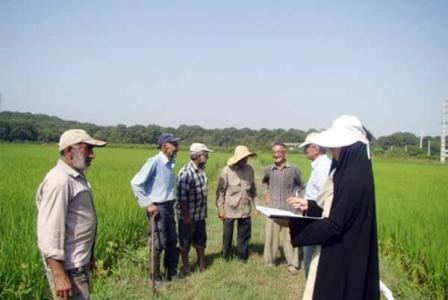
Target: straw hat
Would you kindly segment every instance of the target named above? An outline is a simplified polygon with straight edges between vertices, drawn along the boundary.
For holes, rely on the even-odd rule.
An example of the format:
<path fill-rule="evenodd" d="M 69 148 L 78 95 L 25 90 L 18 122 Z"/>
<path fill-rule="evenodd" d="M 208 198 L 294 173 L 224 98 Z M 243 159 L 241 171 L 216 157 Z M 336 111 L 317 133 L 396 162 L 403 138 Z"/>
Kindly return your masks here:
<path fill-rule="evenodd" d="M 316 135 L 313 139 L 313 143 L 323 147 L 332 148 L 337 148 L 346 146 L 351 145 L 359 141 L 367 145 L 369 144 L 366 132 L 363 126 L 357 117 L 348 115 L 343 115 L 334 120 L 334 121 L 330 128 Z"/>
<path fill-rule="evenodd" d="M 247 157 L 251 157 L 256 156 L 256 153 L 252 152 L 249 151 L 248 147 L 241 145 L 240 145 L 235 148 L 234 155 L 228 159 L 227 164 L 229 166 L 236 164 L 238 162 L 243 159 Z"/>

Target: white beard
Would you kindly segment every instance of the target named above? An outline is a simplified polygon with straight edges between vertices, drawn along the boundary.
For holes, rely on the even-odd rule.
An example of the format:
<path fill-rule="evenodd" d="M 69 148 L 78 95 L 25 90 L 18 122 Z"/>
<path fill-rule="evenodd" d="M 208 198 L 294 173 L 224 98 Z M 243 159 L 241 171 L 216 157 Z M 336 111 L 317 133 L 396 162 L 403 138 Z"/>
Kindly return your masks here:
<path fill-rule="evenodd" d="M 83 153 L 76 148 L 74 148 L 74 152 L 73 165 L 75 168 L 81 171 L 85 171 L 88 167 L 87 163 L 86 162 L 86 158 Z"/>

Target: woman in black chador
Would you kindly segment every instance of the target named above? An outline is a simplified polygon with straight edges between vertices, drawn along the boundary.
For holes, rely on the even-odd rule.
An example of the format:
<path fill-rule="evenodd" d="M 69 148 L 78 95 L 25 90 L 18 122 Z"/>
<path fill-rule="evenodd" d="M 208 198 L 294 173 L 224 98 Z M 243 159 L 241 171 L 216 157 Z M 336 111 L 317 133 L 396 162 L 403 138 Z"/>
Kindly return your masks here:
<path fill-rule="evenodd" d="M 374 183 L 369 151 L 367 132 L 356 117 L 350 116 L 341 116 L 335 120 L 331 128 L 317 135 L 313 143 L 323 147 L 328 147 L 333 156 L 333 161 L 328 182 L 324 185 L 328 188 L 322 191 L 323 197 L 323 208 L 318 206 L 319 201 L 307 201 L 302 199 L 294 198 L 287 200 L 294 206 L 312 215 L 318 216 L 322 214 L 324 219 L 309 223 L 305 220 L 299 221 L 293 221 L 289 223 L 292 242 L 294 246 L 318 245 L 312 260 L 306 289 L 304 295 L 304 299 L 360 300 L 379 299 L 379 275 Z"/>

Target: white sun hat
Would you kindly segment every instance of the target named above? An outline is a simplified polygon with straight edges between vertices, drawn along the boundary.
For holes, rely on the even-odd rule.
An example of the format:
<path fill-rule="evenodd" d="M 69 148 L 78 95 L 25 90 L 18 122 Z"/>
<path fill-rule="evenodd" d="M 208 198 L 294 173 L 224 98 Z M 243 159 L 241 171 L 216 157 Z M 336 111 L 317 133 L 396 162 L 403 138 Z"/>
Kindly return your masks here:
<path fill-rule="evenodd" d="M 316 132 L 311 132 L 313 133 L 309 133 L 306 137 L 305 141 L 301 144 L 300 143 L 299 148 L 302 148 L 307 146 L 311 144 L 317 144 L 314 142 L 314 138 L 319 134 Z"/>
<path fill-rule="evenodd" d="M 351 145 L 357 142 L 361 142 L 367 145 L 369 145 L 366 132 L 363 126 L 357 117 L 349 115 L 343 115 L 334 120 L 334 121 L 330 128 L 316 135 L 313 139 L 313 143 L 323 147 L 332 148 L 337 148 L 346 146 Z"/>

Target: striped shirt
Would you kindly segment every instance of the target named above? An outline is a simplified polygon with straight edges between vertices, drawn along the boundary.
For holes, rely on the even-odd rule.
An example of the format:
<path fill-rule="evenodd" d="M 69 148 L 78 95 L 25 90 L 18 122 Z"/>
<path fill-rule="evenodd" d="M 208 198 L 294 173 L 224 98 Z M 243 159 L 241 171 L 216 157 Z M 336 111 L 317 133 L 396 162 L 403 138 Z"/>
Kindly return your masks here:
<path fill-rule="evenodd" d="M 300 194 L 304 188 L 304 184 L 302 178 L 300 169 L 296 166 L 292 165 L 287 161 L 286 164 L 281 170 L 274 164 L 268 166 L 265 170 L 265 174 L 262 180 L 264 186 L 268 193 L 270 201 L 269 204 L 270 207 L 279 209 L 290 210 L 290 208 L 286 201 L 288 197 L 301 195 Z"/>
<path fill-rule="evenodd" d="M 205 171 L 199 168 L 190 160 L 185 166 L 183 166 L 178 175 L 177 186 L 178 203 L 176 205 L 177 213 L 178 217 L 182 219 L 183 216 L 180 204 L 181 201 L 186 201 L 188 204 L 189 211 L 192 221 L 204 220 L 207 216 L 207 177 Z"/>

